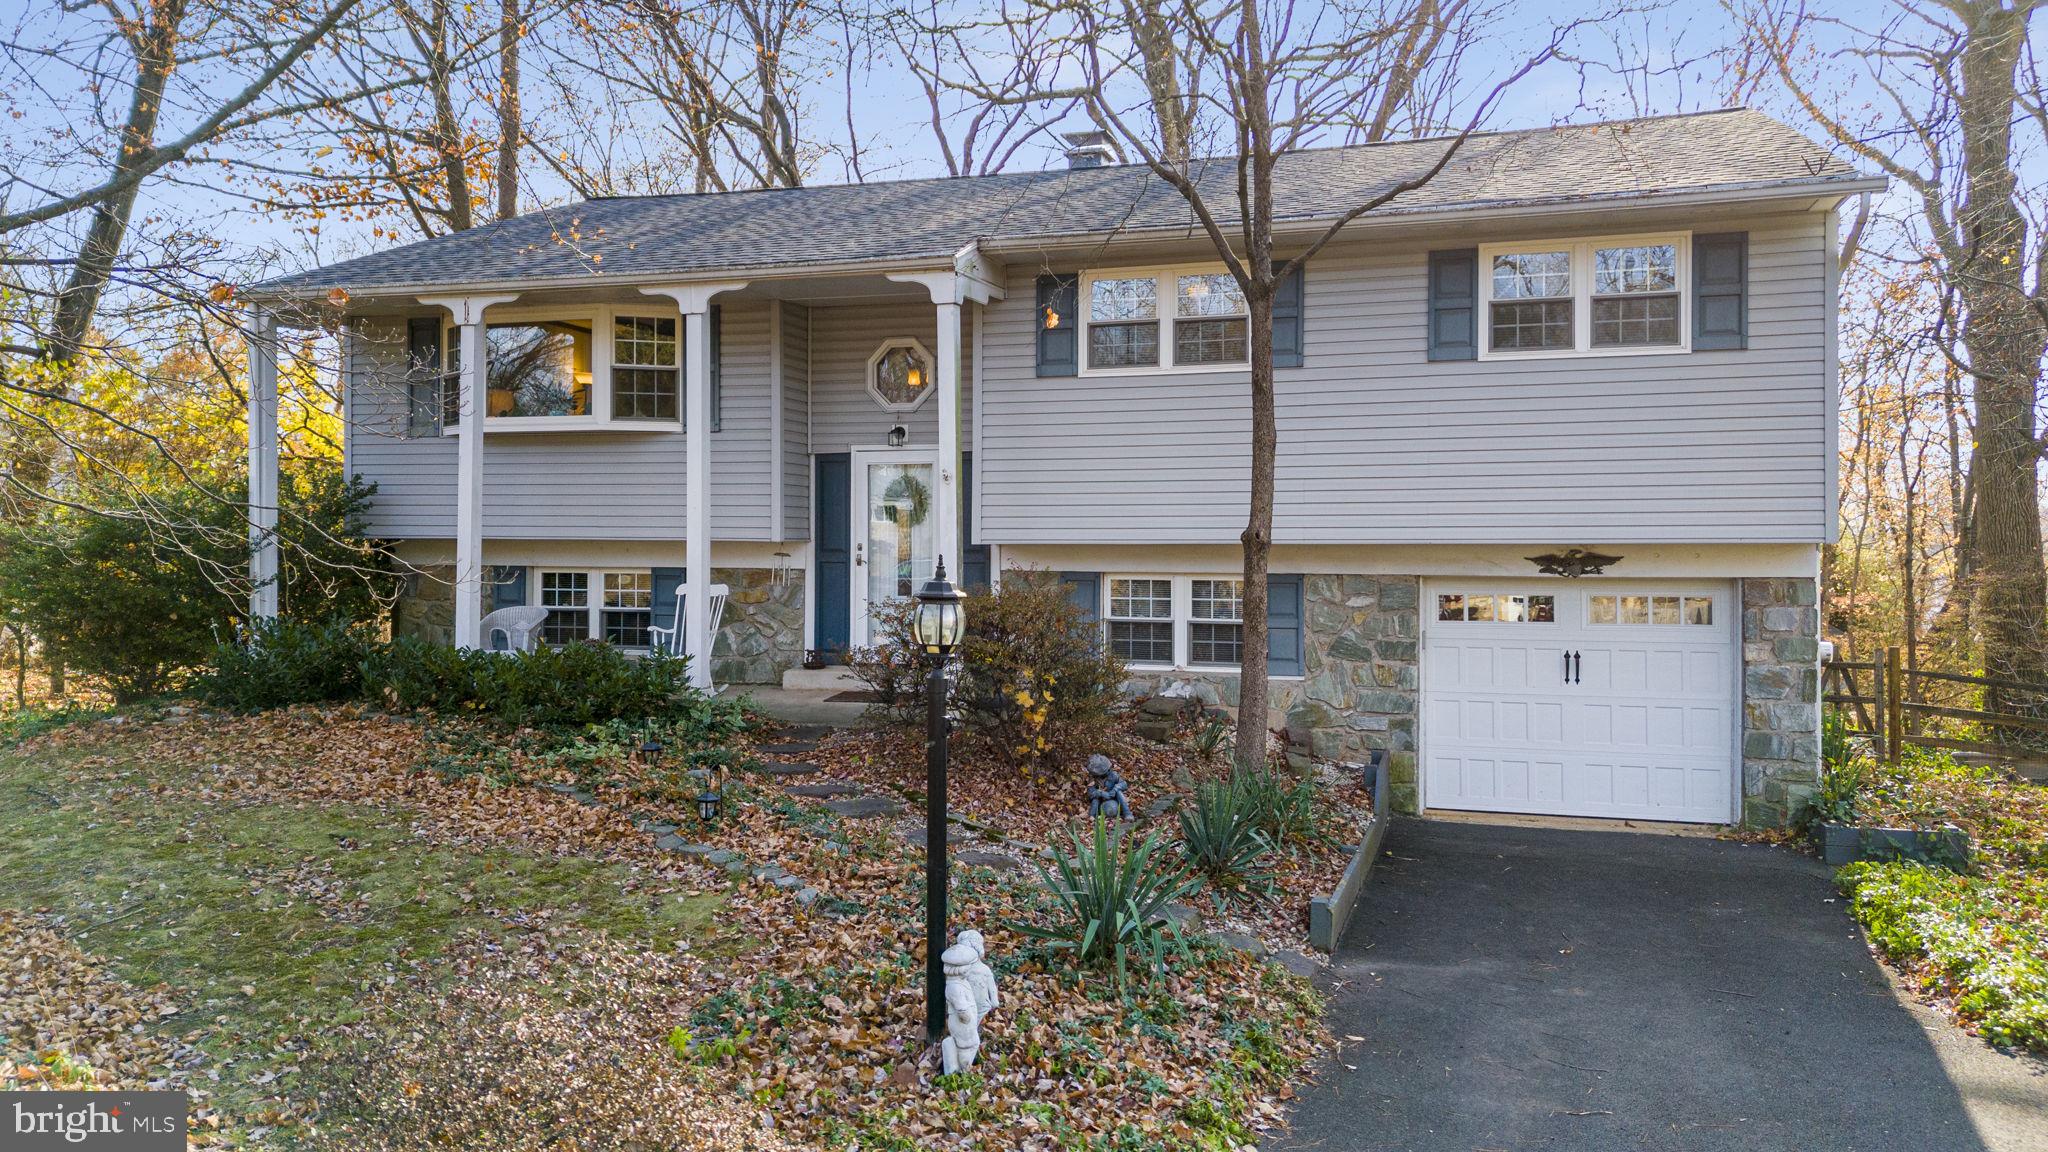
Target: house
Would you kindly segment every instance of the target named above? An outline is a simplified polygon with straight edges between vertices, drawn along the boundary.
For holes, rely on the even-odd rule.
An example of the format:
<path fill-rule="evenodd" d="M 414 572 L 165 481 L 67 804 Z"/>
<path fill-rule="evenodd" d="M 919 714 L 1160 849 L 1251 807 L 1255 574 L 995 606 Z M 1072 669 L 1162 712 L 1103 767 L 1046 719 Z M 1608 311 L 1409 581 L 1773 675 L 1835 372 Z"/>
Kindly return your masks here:
<path fill-rule="evenodd" d="M 866 642 L 868 606 L 912 591 L 939 557 L 975 582 L 1020 569 L 1059 574 L 1145 688 L 1180 681 L 1234 700 L 1250 446 L 1244 307 L 1181 197 L 1142 167 L 1111 166 L 1085 137 L 1064 170 L 849 186 L 592 200 L 274 280 L 253 291 L 252 457 L 259 522 L 275 496 L 274 331 L 280 323 L 328 325 L 344 344 L 348 468 L 378 485 L 371 526 L 424 572 L 399 610 L 399 626 L 475 646 L 481 612 L 514 603 L 549 607 L 546 638 L 641 645 L 684 604 L 686 650 L 707 651 L 706 585 L 732 589 L 711 661 L 721 682 L 774 683 L 814 653 Z M 1276 311 L 1278 458 L 1270 675 L 1279 723 L 1317 754 L 1348 759 L 1385 747 L 1403 806 L 1762 825 L 1784 822 L 1817 772 L 1818 557 L 1836 527 L 1836 211 L 1881 186 L 1770 117 L 1739 110 L 1476 136 L 1437 178 L 1351 226 L 1287 285 Z M 1334 215 L 1440 156 L 1441 140 L 1297 152 L 1279 163 L 1281 255 L 1292 255 Z M 1217 161 L 1198 175 L 1228 204 L 1232 165 Z M 257 523 L 256 574 L 276 563 Z"/>

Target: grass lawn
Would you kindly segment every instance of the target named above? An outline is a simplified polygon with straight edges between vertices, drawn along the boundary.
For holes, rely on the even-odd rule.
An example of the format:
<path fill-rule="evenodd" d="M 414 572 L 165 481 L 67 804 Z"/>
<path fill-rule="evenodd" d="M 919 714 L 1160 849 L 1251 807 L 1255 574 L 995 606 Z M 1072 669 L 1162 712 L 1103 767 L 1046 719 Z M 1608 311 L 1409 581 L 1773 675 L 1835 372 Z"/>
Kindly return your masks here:
<path fill-rule="evenodd" d="M 59 745 L 0 753 L 0 910 L 16 912 L 4 925 L 10 956 L 33 941 L 47 950 L 51 933 L 97 962 L 102 1012 L 138 996 L 150 1002 L 144 1029 L 190 1061 L 189 1069 L 152 1068 L 140 1082 L 166 1080 L 191 1089 L 230 1130 L 276 1127 L 303 1112 L 303 1082 L 362 1056 L 360 1041 L 403 996 L 433 1001 L 463 979 L 471 957 L 507 954 L 538 938 L 557 951 L 614 944 L 662 954 L 684 937 L 706 939 L 724 897 L 624 862 L 486 842 L 450 843 L 420 830 L 422 810 L 401 800 L 375 804 L 241 796 L 219 790 L 216 767 L 175 756 L 152 757 L 149 733 L 79 749 Z M 139 1084 L 73 1050 L 54 1062 L 72 1006 L 33 1003 L 33 989 L 16 986 L 1 1013 L 8 1058 L 28 1065 L 11 1076 L 52 1075 L 78 1083 Z M 120 1044 L 104 1048 L 118 1067 Z"/>
<path fill-rule="evenodd" d="M 1203 937 L 1128 989 L 1014 927 L 1048 916 L 1048 899 L 1031 874 L 956 866 L 955 925 L 984 931 L 1003 997 L 972 1075 L 938 1078 L 923 1038 L 922 842 L 886 821 L 843 819 L 763 778 L 735 778 L 720 823 L 683 829 L 733 862 L 657 848 L 638 817 L 677 809 L 626 733 L 517 733 L 476 722 L 394 718 L 347 708 L 84 722 L 0 747 L 0 1085 L 188 1089 L 203 1144 L 324 1149 L 968 1149 L 1094 1152 L 1242 1149 L 1276 1121 L 1302 1064 L 1329 1042 L 1308 982 Z M 804 889 L 776 885 L 763 863 L 800 875 Z"/>
<path fill-rule="evenodd" d="M 1968 876 L 1908 862 L 1862 862 L 1845 867 L 1837 876 L 1853 912 L 1883 956 L 1914 974 L 1925 992 L 1948 1006 L 1958 1019 L 1994 1043 L 2048 1051 L 2048 789 L 2010 780 L 1994 769 L 1962 767 L 1943 755 L 1911 750 L 1906 762 L 1896 766 L 1860 762 L 1854 805 L 1858 822 L 1922 828 L 1953 822 L 1971 835 L 1976 859 Z"/>

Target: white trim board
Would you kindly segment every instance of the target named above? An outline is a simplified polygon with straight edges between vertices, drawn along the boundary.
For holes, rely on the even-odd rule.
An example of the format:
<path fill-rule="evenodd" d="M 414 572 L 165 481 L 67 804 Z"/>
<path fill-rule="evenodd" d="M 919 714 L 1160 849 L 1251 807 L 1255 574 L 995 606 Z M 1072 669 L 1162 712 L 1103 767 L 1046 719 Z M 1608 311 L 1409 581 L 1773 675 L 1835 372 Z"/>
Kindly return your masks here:
<path fill-rule="evenodd" d="M 1581 541 L 1545 541 L 1520 544 L 1486 545 L 1275 545 L 1270 562 L 1270 571 L 1312 574 L 1418 575 L 1542 578 L 1528 557 L 1574 547 L 1623 557 L 1607 574 L 1617 578 L 1811 577 L 1818 553 L 1816 544 L 1659 545 L 1610 545 Z M 1242 550 L 1235 543 L 1210 545 L 1003 545 L 1004 566 L 1058 571 L 1141 572 L 1168 574 L 1229 574 L 1242 571 Z"/>

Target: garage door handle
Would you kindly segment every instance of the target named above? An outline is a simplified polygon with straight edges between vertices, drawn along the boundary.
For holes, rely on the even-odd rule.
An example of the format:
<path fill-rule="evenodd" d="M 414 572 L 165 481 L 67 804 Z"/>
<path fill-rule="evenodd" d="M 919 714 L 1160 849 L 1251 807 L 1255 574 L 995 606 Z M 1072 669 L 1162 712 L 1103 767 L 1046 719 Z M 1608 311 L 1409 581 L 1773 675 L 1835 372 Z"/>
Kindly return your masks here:
<path fill-rule="evenodd" d="M 1563 658 L 1563 682 L 1568 685 L 1572 682 L 1572 655 L 1569 650 L 1565 650 L 1562 654 Z"/>
<path fill-rule="evenodd" d="M 1577 683 L 1581 682 L 1581 672 L 1582 668 L 1581 663 L 1580 654 L 1575 650 L 1572 654 L 1573 676 L 1573 683 Z"/>

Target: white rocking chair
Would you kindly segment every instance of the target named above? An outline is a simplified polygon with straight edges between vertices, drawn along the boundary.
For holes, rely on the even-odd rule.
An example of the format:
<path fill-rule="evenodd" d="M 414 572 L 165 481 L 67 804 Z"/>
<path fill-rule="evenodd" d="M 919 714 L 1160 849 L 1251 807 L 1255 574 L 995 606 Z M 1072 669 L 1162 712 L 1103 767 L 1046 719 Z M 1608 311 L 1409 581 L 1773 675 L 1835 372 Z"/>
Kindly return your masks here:
<path fill-rule="evenodd" d="M 681 644 L 680 631 L 683 625 L 687 585 L 677 587 L 674 620 L 672 627 L 651 627 L 650 632 L 655 648 L 671 656 L 680 655 Z M 715 583 L 708 586 L 707 648 L 714 649 L 722 618 L 730 594 L 729 585 Z M 711 688 L 715 694 L 722 687 L 714 680 Z M 704 658 L 708 663 L 711 654 L 707 651 Z"/>
<path fill-rule="evenodd" d="M 482 647 L 487 650 L 505 652 L 525 652 L 536 647 L 538 630 L 547 617 L 548 608 L 536 606 L 513 606 L 492 611 L 484 616 L 479 624 Z"/>

